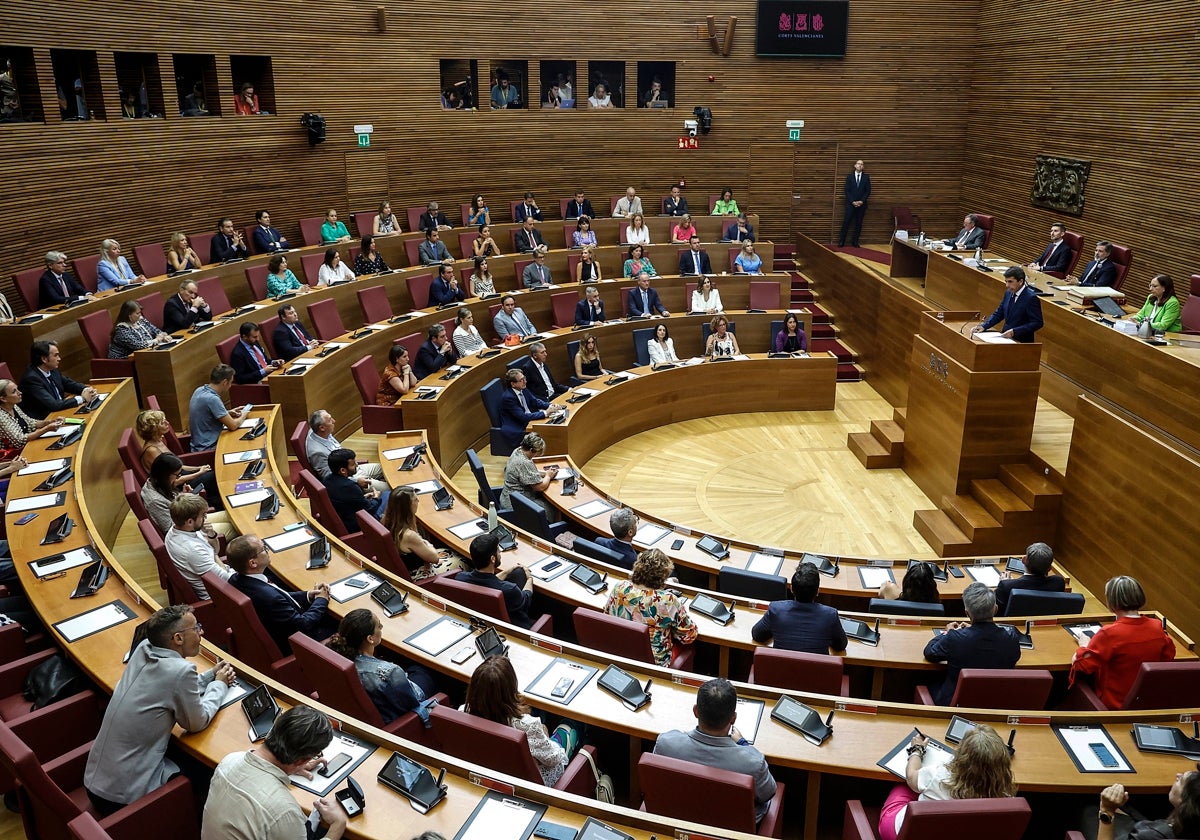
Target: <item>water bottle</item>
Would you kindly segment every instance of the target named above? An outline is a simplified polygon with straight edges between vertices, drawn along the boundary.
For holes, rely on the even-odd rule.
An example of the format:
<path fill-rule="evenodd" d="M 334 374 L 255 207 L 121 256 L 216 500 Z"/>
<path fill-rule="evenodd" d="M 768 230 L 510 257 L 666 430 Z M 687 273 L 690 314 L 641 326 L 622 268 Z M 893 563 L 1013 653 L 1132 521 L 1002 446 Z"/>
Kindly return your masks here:
<path fill-rule="evenodd" d="M 925 235 L 923 231 L 920 230 L 917 243 L 919 247 L 925 245 Z"/>
<path fill-rule="evenodd" d="M 978 264 L 983 264 L 984 261 L 982 247 L 977 247 L 975 251 L 974 258 Z"/>
<path fill-rule="evenodd" d="M 489 531 L 494 530 L 498 524 L 498 517 L 495 502 L 489 502 L 487 517 L 487 523 Z"/>

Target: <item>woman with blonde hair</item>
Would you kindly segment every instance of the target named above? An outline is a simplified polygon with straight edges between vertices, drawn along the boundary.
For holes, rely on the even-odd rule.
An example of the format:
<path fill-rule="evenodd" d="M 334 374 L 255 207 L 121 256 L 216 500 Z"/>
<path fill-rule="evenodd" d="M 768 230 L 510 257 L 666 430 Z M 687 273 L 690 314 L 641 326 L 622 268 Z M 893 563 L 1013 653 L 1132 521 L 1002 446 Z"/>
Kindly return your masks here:
<path fill-rule="evenodd" d="M 171 431 L 171 426 L 164 413 L 158 410 L 146 410 L 139 413 L 135 419 L 134 430 L 142 442 L 141 465 L 148 476 L 152 471 L 153 465 L 158 456 L 171 451 L 165 441 L 165 435 Z M 188 467 L 174 481 L 175 487 L 182 490 L 186 484 L 203 485 L 210 499 L 220 499 L 219 489 L 216 485 L 214 472 L 208 467 Z"/>
<path fill-rule="evenodd" d="M 102 241 L 100 248 L 100 260 L 97 265 L 98 291 L 104 291 L 133 283 L 145 282 L 146 278 L 142 275 L 135 275 L 127 259 L 121 255 L 120 243 L 116 240 L 110 238 Z"/>
<path fill-rule="evenodd" d="M 600 358 L 597 339 L 595 335 L 589 332 L 582 338 L 580 346 L 575 356 L 574 363 L 576 378 L 582 381 L 590 381 L 605 375 Z"/>
<path fill-rule="evenodd" d="M 203 263 L 190 245 L 187 236 L 182 232 L 176 232 L 171 235 L 170 245 L 166 253 L 167 262 L 171 272 L 199 269 Z"/>
<path fill-rule="evenodd" d="M 618 617 L 644 623 L 651 628 L 651 647 L 656 664 L 668 668 L 671 664 L 674 644 L 692 644 L 696 639 L 698 631 L 685 606 L 671 590 L 664 588 L 666 581 L 673 571 L 673 562 L 660 549 L 648 549 L 637 556 L 629 580 L 620 580 L 614 583 L 605 606 L 605 612 Z"/>

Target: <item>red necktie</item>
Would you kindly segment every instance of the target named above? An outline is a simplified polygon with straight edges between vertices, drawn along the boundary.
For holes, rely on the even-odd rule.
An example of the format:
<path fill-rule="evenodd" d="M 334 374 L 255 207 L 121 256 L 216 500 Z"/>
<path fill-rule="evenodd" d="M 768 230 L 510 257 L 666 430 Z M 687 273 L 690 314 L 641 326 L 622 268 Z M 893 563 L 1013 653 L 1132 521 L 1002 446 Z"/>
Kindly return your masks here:
<path fill-rule="evenodd" d="M 266 360 L 263 354 L 257 345 L 250 345 L 252 351 L 259 366 L 260 370 L 266 370 L 267 366 Z"/>

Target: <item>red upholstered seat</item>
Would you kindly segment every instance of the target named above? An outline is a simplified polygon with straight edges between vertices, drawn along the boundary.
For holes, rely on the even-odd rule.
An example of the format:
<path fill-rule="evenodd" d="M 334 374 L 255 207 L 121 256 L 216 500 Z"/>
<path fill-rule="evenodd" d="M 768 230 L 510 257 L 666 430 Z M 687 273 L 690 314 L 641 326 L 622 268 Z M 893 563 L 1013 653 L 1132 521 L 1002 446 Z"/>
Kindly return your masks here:
<path fill-rule="evenodd" d="M 304 243 L 309 246 L 321 245 L 321 238 L 320 233 L 321 227 L 324 222 L 324 217 L 308 217 L 299 220 L 299 225 Z"/>
<path fill-rule="evenodd" d="M 750 683 L 837 696 L 849 696 L 849 677 L 844 674 L 843 659 L 837 656 L 806 653 L 759 646 L 755 648 L 753 662 L 749 676 Z"/>
<path fill-rule="evenodd" d="M 430 290 L 433 280 L 433 273 L 422 273 L 407 276 L 404 280 L 415 309 L 423 309 L 429 306 Z"/>
<path fill-rule="evenodd" d="M 749 308 L 769 310 L 779 308 L 780 300 L 780 283 L 776 281 L 750 281 L 749 286 Z"/>
<path fill-rule="evenodd" d="M 1048 670 L 1018 670 L 962 669 L 950 705 L 956 707 L 979 708 L 1002 708 L 1032 710 L 1043 710 L 1053 685 L 1053 678 Z M 925 686 L 918 686 L 914 702 L 930 706 L 935 705 L 930 690 Z"/>
<path fill-rule="evenodd" d="M 428 209 L 424 206 L 414 207 L 406 208 L 405 212 L 408 224 L 408 230 L 414 232 L 420 230 L 420 218 Z"/>
<path fill-rule="evenodd" d="M 408 265 L 414 267 L 421 265 L 421 260 L 419 254 L 419 247 L 422 240 L 412 238 L 404 241 L 405 251 L 408 261 Z"/>
<path fill-rule="evenodd" d="M 894 231 L 904 230 L 910 232 L 918 232 L 923 229 L 920 216 L 912 212 L 911 208 L 907 206 L 893 206 L 891 210 L 893 221 L 893 227 Z"/>
<path fill-rule="evenodd" d="M 138 521 L 138 528 L 148 548 L 155 559 L 161 579 L 166 581 L 164 588 L 167 592 L 170 604 L 191 605 L 199 623 L 205 626 L 216 644 L 224 646 L 227 638 L 227 625 L 223 624 L 211 599 L 204 601 L 198 600 L 194 589 L 171 559 L 164 543 L 163 538 L 149 519 L 143 519 Z"/>
<path fill-rule="evenodd" d="M 363 317 L 365 323 L 378 323 L 386 321 L 392 317 L 394 313 L 388 298 L 386 288 L 381 285 L 367 287 L 357 291 L 357 297 Z"/>
<path fill-rule="evenodd" d="M 1190 334 L 1200 334 L 1200 275 L 1192 275 L 1190 279 L 1190 291 L 1182 306 L 1181 316 L 1182 332 Z"/>
<path fill-rule="evenodd" d="M 95 255 L 76 258 L 72 261 L 77 279 L 81 282 L 88 291 L 96 292 L 98 288 L 98 263 L 101 255 Z"/>
<path fill-rule="evenodd" d="M 319 280 L 319 272 L 324 260 L 324 256 L 323 252 L 315 252 L 301 255 L 300 260 L 301 276 L 297 278 L 311 287 L 316 287 Z"/>
<path fill-rule="evenodd" d="M 579 644 L 629 659 L 653 664 L 655 661 L 650 643 L 650 628 L 640 622 L 628 620 L 585 607 L 574 610 L 574 624 Z M 676 646 L 670 667 L 679 670 L 694 670 L 694 646 Z"/>
<path fill-rule="evenodd" d="M 1053 271 L 1045 271 L 1044 273 L 1050 276 L 1062 279 L 1069 275 L 1073 275 L 1081 254 L 1083 245 L 1083 239 L 1082 235 L 1068 231 L 1064 231 L 1063 238 L 1063 242 L 1070 250 L 1071 255 L 1069 261 L 1068 266 L 1065 272 Z"/>
<path fill-rule="evenodd" d="M 474 256 L 473 243 L 480 236 L 476 227 L 465 232 L 459 233 L 458 238 L 461 253 L 464 259 L 470 258 Z"/>
<path fill-rule="evenodd" d="M 354 223 L 360 239 L 368 235 L 373 235 L 373 231 L 374 219 L 379 213 L 374 210 L 367 211 L 351 211 L 351 222 Z"/>
<path fill-rule="evenodd" d="M 1127 246 L 1113 244 L 1112 247 L 1111 259 L 1116 268 L 1116 276 L 1112 282 L 1112 288 L 1118 290 L 1122 288 L 1126 280 L 1132 261 L 1132 249 Z"/>
<path fill-rule="evenodd" d="M 32 312 L 38 310 L 39 294 L 39 284 L 40 278 L 45 271 L 45 267 L 38 267 L 17 272 L 13 276 L 13 283 L 25 304 L 27 311 Z"/>
<path fill-rule="evenodd" d="M 326 299 L 306 306 L 310 321 L 317 336 L 322 341 L 329 341 L 345 334 L 346 330 L 337 309 L 336 301 L 332 299 Z"/>
<path fill-rule="evenodd" d="M 244 226 L 243 230 L 244 236 L 244 241 L 247 247 L 249 254 L 254 255 L 263 253 L 258 247 L 254 237 L 254 233 L 259 226 L 257 223 Z"/>
<path fill-rule="evenodd" d="M 168 265 L 166 261 L 165 250 L 161 243 L 148 243 L 141 245 L 135 246 L 133 250 L 137 264 L 141 269 L 140 273 L 149 278 L 164 276 L 168 270 Z"/>
<path fill-rule="evenodd" d="M 511 620 L 501 591 L 457 580 L 449 575 L 442 575 L 425 582 L 426 588 L 452 602 L 489 616 L 496 620 L 511 624 Z M 544 615 L 536 620 L 530 628 L 532 632 L 553 636 L 552 616 Z"/>
<path fill-rule="evenodd" d="M 249 266 L 244 270 L 248 285 L 251 291 L 251 298 L 255 301 L 265 300 L 268 295 L 267 291 L 268 267 L 266 264 Z"/>
<path fill-rule="evenodd" d="M 984 238 L 983 247 L 986 251 L 990 246 L 992 239 L 994 224 L 994 216 L 990 215 L 976 213 L 977 225 L 984 230 Z"/>
<path fill-rule="evenodd" d="M 579 294 L 575 291 L 553 293 L 551 297 L 551 301 L 553 313 L 553 321 L 555 329 L 569 327 L 574 324 L 574 315 L 576 305 L 580 299 Z"/>
<path fill-rule="evenodd" d="M 196 281 L 197 290 L 208 306 L 214 316 L 220 315 L 233 309 L 226 293 L 220 277 L 213 276 Z"/>
<path fill-rule="evenodd" d="M 932 800 L 914 802 L 908 805 L 906 815 L 897 840 L 926 840 L 930 838 L 969 838 L 973 840 L 1021 840 L 1031 817 L 1031 808 L 1022 797 L 994 799 Z M 846 815 L 843 827 L 842 840 L 877 840 L 876 826 L 879 820 L 878 810 L 865 808 L 859 800 L 846 802 Z"/>
<path fill-rule="evenodd" d="M 375 399 L 380 380 L 380 373 L 377 369 L 373 357 L 366 355 L 351 365 L 351 373 L 362 400 L 361 416 L 363 432 L 369 434 L 384 434 L 395 429 L 403 428 L 400 404 L 393 406 L 383 406 L 375 404 Z"/>
<path fill-rule="evenodd" d="M 755 824 L 755 786 L 753 776 L 648 752 L 642 754 L 638 763 L 638 779 L 643 795 L 642 809 L 651 813 L 765 837 L 782 838 L 783 825 L 782 814 L 785 785 L 780 782 L 763 819 Z"/>
<path fill-rule="evenodd" d="M 78 322 L 80 330 L 92 353 L 91 368 L 93 378 L 127 378 L 136 375 L 133 358 L 121 359 L 108 359 L 109 340 L 113 329 L 112 315 L 106 310 L 101 309 L 79 318 Z"/>
<path fill-rule="evenodd" d="M 1134 710 L 1176 708 L 1191 708 L 1200 704 L 1200 661 L 1145 662 L 1140 666 L 1138 675 L 1122 703 L 1122 710 Z M 1078 710 L 1103 711 L 1107 709 L 1092 687 L 1085 680 L 1076 680 L 1066 699 L 1058 708 L 1062 710 Z"/>
<path fill-rule="evenodd" d="M 144 317 L 157 327 L 161 329 L 163 325 L 164 299 L 159 291 L 154 291 L 140 297 L 136 298 L 136 302 L 142 307 Z"/>
<path fill-rule="evenodd" d="M 216 261 L 212 258 L 211 251 L 211 243 L 216 231 L 188 235 L 188 243 L 205 266 Z"/>

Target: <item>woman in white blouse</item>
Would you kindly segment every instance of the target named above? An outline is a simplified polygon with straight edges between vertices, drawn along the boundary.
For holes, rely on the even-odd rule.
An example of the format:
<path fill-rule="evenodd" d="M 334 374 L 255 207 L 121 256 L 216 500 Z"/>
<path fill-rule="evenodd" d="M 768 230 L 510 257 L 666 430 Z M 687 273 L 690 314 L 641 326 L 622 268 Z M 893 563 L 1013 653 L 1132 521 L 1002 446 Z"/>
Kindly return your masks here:
<path fill-rule="evenodd" d="M 740 353 L 735 335 L 728 331 L 728 319 L 723 315 L 716 315 L 710 323 L 711 333 L 706 344 L 705 355 L 711 358 L 722 357 L 732 357 Z"/>
<path fill-rule="evenodd" d="M 698 287 L 692 294 L 690 312 L 697 313 L 714 314 L 723 312 L 723 307 L 719 292 L 714 286 L 710 277 L 704 275 Z"/>
<path fill-rule="evenodd" d="M 331 247 L 326 250 L 323 263 L 319 270 L 317 286 L 322 287 L 341 281 L 354 280 L 354 272 L 342 262 L 339 254 L 336 248 Z"/>
<path fill-rule="evenodd" d="M 635 214 L 630 224 L 626 230 L 625 238 L 625 242 L 631 245 L 636 244 L 647 245 L 651 244 L 650 237 L 650 230 L 645 224 L 642 214 Z"/>
<path fill-rule="evenodd" d="M 476 327 L 473 326 L 473 312 L 467 307 L 461 307 L 458 311 L 456 319 L 456 327 L 452 336 L 452 344 L 460 357 L 466 356 L 481 351 L 486 348 L 486 344 L 482 339 Z"/>
<path fill-rule="evenodd" d="M 670 362 L 678 362 L 679 360 L 675 353 L 673 341 L 669 336 L 669 332 L 665 323 L 661 323 L 656 326 L 654 338 L 648 340 L 647 345 L 651 365 Z"/>

